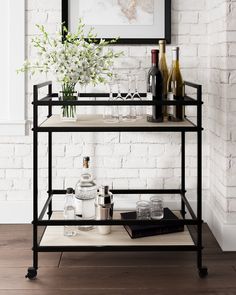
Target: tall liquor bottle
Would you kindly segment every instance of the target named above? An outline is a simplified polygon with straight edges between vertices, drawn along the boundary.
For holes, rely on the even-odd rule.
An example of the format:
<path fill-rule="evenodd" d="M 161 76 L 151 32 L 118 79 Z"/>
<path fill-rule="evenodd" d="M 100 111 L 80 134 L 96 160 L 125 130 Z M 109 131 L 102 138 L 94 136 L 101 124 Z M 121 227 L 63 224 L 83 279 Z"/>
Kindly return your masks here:
<path fill-rule="evenodd" d="M 166 42 L 165 40 L 161 40 L 159 41 L 160 55 L 159 64 L 159 68 L 162 74 L 163 80 L 163 99 L 166 100 L 167 100 L 167 86 L 169 75 L 169 73 L 166 60 Z M 167 117 L 167 106 L 164 106 L 163 108 L 164 112 L 164 116 Z"/>
<path fill-rule="evenodd" d="M 151 92 L 152 96 L 152 98 L 155 102 L 155 100 L 162 101 L 163 99 L 163 78 L 161 72 L 159 68 L 159 50 L 153 49 L 151 53 L 152 53 L 152 65 L 148 73 L 147 84 L 147 92 Z M 152 116 L 148 116 L 148 121 L 157 122 L 162 122 L 163 120 L 163 106 L 161 105 L 156 105 L 152 107 Z"/>
<path fill-rule="evenodd" d="M 78 199 L 77 208 L 77 218 L 79 218 L 89 220 L 95 219 L 95 207 L 94 202 L 97 194 L 97 190 L 96 185 L 93 180 L 92 176 L 89 169 L 89 164 L 90 158 L 88 157 L 84 157 L 83 160 L 83 170 L 80 179 L 77 183 L 75 189 L 75 193 L 77 201 Z M 93 226 L 89 225 L 85 225 L 87 226 L 79 226 L 79 230 L 86 231 L 93 229 Z"/>
<path fill-rule="evenodd" d="M 169 77 L 167 90 L 168 88 L 168 100 L 175 100 L 180 101 L 184 96 L 184 84 L 181 73 L 180 69 L 179 58 L 179 47 L 174 47 L 172 50 L 172 68 Z M 168 106 L 168 115 L 170 120 L 177 121 L 182 121 L 184 118 L 184 106 L 180 105 L 173 106 L 172 104 L 172 106 Z"/>

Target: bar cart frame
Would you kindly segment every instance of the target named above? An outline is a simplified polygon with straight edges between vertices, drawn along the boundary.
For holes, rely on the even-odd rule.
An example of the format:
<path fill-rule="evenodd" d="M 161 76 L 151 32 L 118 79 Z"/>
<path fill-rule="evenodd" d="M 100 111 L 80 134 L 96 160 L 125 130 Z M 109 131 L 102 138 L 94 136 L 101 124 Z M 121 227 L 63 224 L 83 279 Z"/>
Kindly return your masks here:
<path fill-rule="evenodd" d="M 197 95 L 197 100 L 186 95 L 181 101 L 130 101 L 128 104 L 134 106 L 151 105 L 175 105 L 196 106 L 197 110 L 197 123 L 193 124 L 186 116 L 185 120 L 192 124 L 189 126 L 163 126 L 157 123 L 148 128 L 132 125 L 123 126 L 108 124 L 105 126 L 89 126 L 43 127 L 38 121 L 38 108 L 45 105 L 48 109 L 47 121 L 52 115 L 52 110 L 53 106 L 75 105 L 86 106 L 98 106 L 127 105 L 126 101 L 90 100 L 82 99 L 88 97 L 97 97 L 104 98 L 110 95 L 106 93 L 92 93 L 80 94 L 80 100 L 66 102 L 55 99 L 59 95 L 52 92 L 52 82 L 50 81 L 38 85 L 34 85 L 33 92 L 33 186 L 33 260 L 33 266 L 28 268 L 26 277 L 30 279 L 35 279 L 37 275 L 38 265 L 38 252 L 61 252 L 65 251 L 70 252 L 79 251 L 83 252 L 128 251 L 195 251 L 197 254 L 197 265 L 199 276 L 202 278 L 206 277 L 208 273 L 207 267 L 202 265 L 202 252 L 203 248 L 202 241 L 202 138 L 202 86 L 189 82 L 185 82 L 185 86 L 196 89 Z M 182 219 L 176 220 L 121 220 L 116 219 L 110 220 L 50 220 L 53 212 L 52 200 L 53 196 L 58 195 L 65 194 L 65 190 L 54 190 L 52 184 L 52 159 L 53 155 L 52 146 L 52 136 L 54 132 L 176 132 L 181 134 L 181 184 L 180 189 L 141 189 L 143 190 L 132 189 L 112 190 L 113 194 L 179 194 L 181 198 L 181 212 Z M 112 245 L 99 246 L 94 245 L 84 246 L 41 246 L 40 243 L 47 226 L 82 225 L 110 225 L 159 224 L 161 223 L 168 225 L 176 224 L 180 225 L 193 226 L 196 228 L 196 236 L 191 234 L 194 245 L 134 245 Z M 186 132 L 195 132 L 197 135 L 197 210 L 196 215 L 192 208 L 186 195 L 185 180 L 185 140 Z M 38 132 L 48 132 L 48 197 L 40 213 L 38 203 Z M 39 100 L 39 89 L 47 87 L 47 95 Z M 44 231 L 38 239 L 39 227 L 44 227 Z M 191 218 L 186 218 L 186 208 Z M 143 93 L 140 95 L 145 98 L 146 94 Z M 47 212 L 48 221 L 44 217 Z"/>

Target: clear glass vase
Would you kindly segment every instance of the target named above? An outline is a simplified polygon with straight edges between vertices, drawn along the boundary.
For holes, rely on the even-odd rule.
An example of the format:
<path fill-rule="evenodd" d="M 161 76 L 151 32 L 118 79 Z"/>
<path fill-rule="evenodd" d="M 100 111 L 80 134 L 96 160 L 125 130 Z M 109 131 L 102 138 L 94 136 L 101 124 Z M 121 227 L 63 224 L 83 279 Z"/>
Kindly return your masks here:
<path fill-rule="evenodd" d="M 62 91 L 60 91 L 59 100 L 64 101 L 77 101 L 78 97 L 78 95 L 76 91 L 75 90 L 75 85 L 73 84 L 64 84 L 62 87 Z M 61 107 L 61 119 L 64 121 L 71 122 L 75 122 L 77 119 L 77 115 L 76 106 L 74 105 L 65 105 Z"/>

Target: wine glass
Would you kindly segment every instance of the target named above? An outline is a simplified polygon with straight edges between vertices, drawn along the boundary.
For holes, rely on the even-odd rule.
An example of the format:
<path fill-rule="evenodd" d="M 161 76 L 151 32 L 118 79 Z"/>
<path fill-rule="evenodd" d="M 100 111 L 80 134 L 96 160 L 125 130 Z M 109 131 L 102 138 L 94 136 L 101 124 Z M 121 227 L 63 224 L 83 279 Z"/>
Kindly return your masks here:
<path fill-rule="evenodd" d="M 117 75 L 116 74 L 116 79 L 115 79 L 117 86 L 117 94 L 114 98 L 114 100 L 123 101 L 124 101 L 124 98 L 122 97 L 121 88 L 121 81 L 119 76 Z M 119 121 L 122 120 L 122 115 L 124 111 L 124 106 L 117 106 L 117 112 L 119 119 Z"/>
<path fill-rule="evenodd" d="M 115 123 L 119 122 L 119 116 L 118 107 L 117 105 L 114 105 L 110 106 L 105 106 L 103 117 L 104 122 L 107 123 Z M 113 101 L 115 100 L 113 96 L 113 90 L 114 84 L 112 80 L 108 82 L 109 90 L 109 100 L 107 101 Z"/>
<path fill-rule="evenodd" d="M 136 108 L 135 106 L 127 105 L 124 110 L 123 119 L 123 120 L 128 122 L 132 122 L 136 121 Z M 125 99 L 128 103 L 128 101 L 133 101 L 133 97 L 131 89 L 132 79 L 131 73 L 129 71 L 128 78 L 128 91 L 126 96 Z"/>
<path fill-rule="evenodd" d="M 134 91 L 132 97 L 133 100 L 137 100 L 142 101 L 142 99 L 138 91 L 138 75 L 134 75 Z M 145 113 L 144 106 L 137 106 L 136 109 L 136 113 L 137 119 L 142 119 Z"/>

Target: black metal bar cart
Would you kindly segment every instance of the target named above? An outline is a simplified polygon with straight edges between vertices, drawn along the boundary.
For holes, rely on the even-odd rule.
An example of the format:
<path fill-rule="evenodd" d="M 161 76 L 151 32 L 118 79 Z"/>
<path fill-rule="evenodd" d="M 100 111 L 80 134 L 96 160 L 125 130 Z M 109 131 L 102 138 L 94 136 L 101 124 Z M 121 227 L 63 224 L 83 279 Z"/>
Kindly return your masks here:
<path fill-rule="evenodd" d="M 113 101 L 96 99 L 94 100 L 85 100 L 89 97 L 98 98 L 108 98 L 110 94 L 100 93 L 94 93 L 80 94 L 79 100 L 67 102 L 58 100 L 58 95 L 52 92 L 52 82 L 46 82 L 34 86 L 33 113 L 33 223 L 33 266 L 28 268 L 26 277 L 30 279 L 36 278 L 38 267 L 38 256 L 39 252 L 47 252 L 80 251 L 90 252 L 103 251 L 195 251 L 197 255 L 197 267 L 199 272 L 199 276 L 203 278 L 208 274 L 207 268 L 202 265 L 202 252 L 203 248 L 202 241 L 202 133 L 202 86 L 193 83 L 185 82 L 185 87 L 189 87 L 192 91 L 196 91 L 197 98 L 195 99 L 186 95 L 181 101 L 162 101 L 164 102 L 141 100 L 143 101 L 130 101 L 129 105 L 139 106 L 166 105 L 175 105 L 179 104 L 187 106 L 195 106 L 197 114 L 197 120 L 195 124 L 186 117 L 183 122 L 150 123 L 145 119 L 134 122 L 127 122 L 107 124 L 103 122 L 102 116 L 95 115 L 86 120 L 86 115 L 83 116 L 84 120 L 65 124 L 61 121 L 59 116 L 53 115 L 52 108 L 56 106 L 74 105 L 83 106 L 100 106 L 127 105 L 127 101 Z M 181 183 L 179 189 L 120 189 L 112 191 L 114 195 L 119 194 L 162 194 L 163 196 L 172 194 L 180 196 L 181 207 L 180 210 L 180 218 L 177 220 L 125 220 L 118 218 L 111 220 L 64 220 L 62 215 L 54 217 L 53 198 L 65 194 L 65 190 L 57 190 L 53 188 L 52 173 L 52 161 L 53 157 L 52 138 L 54 132 L 172 132 L 179 133 L 181 137 Z M 122 237 L 118 243 L 110 243 L 110 239 L 115 239 L 116 232 L 108 238 L 104 238 L 103 244 L 90 243 L 67 244 L 65 243 L 59 244 L 45 242 L 45 238 L 50 230 L 68 225 L 111 225 L 122 228 L 122 225 L 147 224 L 161 224 L 168 225 L 185 225 L 186 240 L 173 242 L 171 239 L 172 235 L 167 235 L 169 240 L 165 243 L 154 242 L 150 243 L 145 243 L 145 239 L 140 239 L 144 242 L 138 242 L 131 239 L 122 243 Z M 185 175 L 186 158 L 185 149 L 186 138 L 185 137 L 187 132 L 197 133 L 197 209 L 195 213 L 191 206 L 188 198 L 186 194 Z M 38 188 L 38 168 L 39 164 L 38 153 L 38 136 L 40 132 L 48 134 L 48 192 L 47 200 L 39 213 Z M 39 124 L 38 115 L 38 110 L 40 106 L 48 107 L 48 114 L 46 120 Z M 47 94 L 44 98 L 39 98 L 39 89 L 47 89 Z M 145 97 L 144 93 L 140 96 Z"/>

